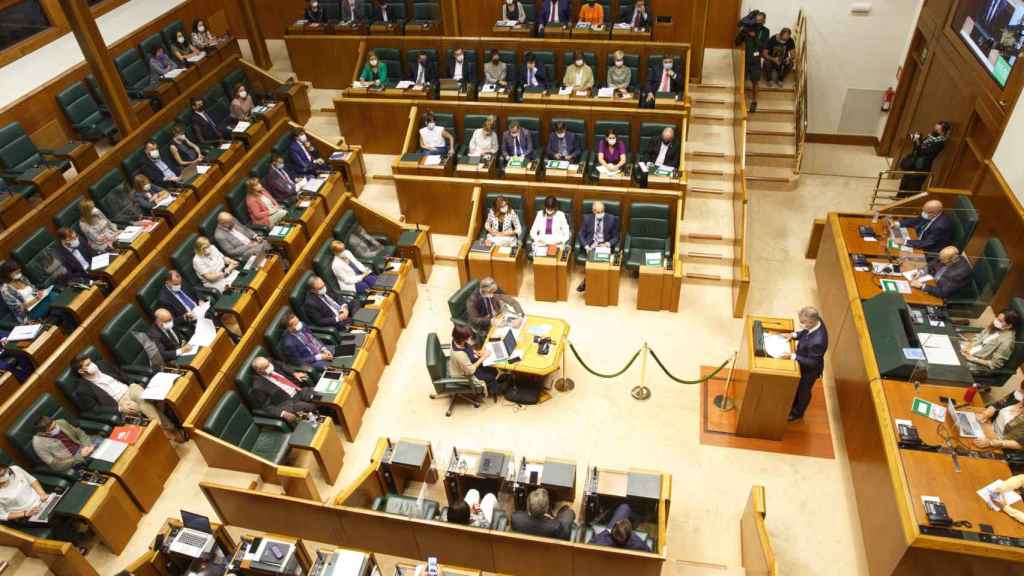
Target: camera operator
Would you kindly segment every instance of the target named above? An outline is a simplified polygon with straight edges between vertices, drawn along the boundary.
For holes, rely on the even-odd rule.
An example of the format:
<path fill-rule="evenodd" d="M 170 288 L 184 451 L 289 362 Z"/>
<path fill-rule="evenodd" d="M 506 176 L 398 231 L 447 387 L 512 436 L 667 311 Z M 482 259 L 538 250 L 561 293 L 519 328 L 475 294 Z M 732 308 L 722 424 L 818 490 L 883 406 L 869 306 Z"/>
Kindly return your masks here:
<path fill-rule="evenodd" d="M 931 133 L 923 137 L 919 132 L 913 132 L 908 135 L 913 147 L 910 153 L 901 159 L 899 166 L 902 171 L 930 172 L 934 161 L 944 149 L 951 132 L 951 124 L 946 121 L 941 121 L 934 125 Z M 905 175 L 901 180 L 898 197 L 908 196 L 922 189 L 926 179 L 924 175 Z"/>
<path fill-rule="evenodd" d="M 745 60 L 746 76 L 750 81 L 752 89 L 750 111 L 755 113 L 757 109 L 758 89 L 762 74 L 762 57 L 770 36 L 768 29 L 765 25 L 766 13 L 754 9 L 738 23 L 739 32 L 736 38 L 735 46 L 744 45 L 745 49 Z"/>

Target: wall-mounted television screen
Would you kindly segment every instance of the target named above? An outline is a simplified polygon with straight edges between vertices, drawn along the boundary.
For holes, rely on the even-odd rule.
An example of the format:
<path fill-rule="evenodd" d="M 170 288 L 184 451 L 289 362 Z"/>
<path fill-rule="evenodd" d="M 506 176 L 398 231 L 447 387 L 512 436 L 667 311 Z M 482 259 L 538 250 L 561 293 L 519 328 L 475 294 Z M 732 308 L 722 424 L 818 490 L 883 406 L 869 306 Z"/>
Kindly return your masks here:
<path fill-rule="evenodd" d="M 1004 88 L 1024 45 L 1024 0 L 963 0 L 959 5 L 953 25 L 965 43 L 987 69 L 1000 86 Z"/>

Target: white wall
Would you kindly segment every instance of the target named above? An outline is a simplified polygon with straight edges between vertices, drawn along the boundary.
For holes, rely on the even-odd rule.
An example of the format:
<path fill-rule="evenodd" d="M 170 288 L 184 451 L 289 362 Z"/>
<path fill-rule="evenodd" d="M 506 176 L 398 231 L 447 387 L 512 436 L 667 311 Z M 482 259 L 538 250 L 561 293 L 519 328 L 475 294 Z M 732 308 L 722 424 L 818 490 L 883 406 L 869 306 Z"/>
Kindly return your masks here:
<path fill-rule="evenodd" d="M 993 162 L 999 170 L 1009 186 L 1020 202 L 1024 205 L 1024 162 L 1021 162 L 1021 154 L 1024 150 L 1024 101 L 1019 101 L 1015 106 L 1008 123 L 993 156 Z"/>
<path fill-rule="evenodd" d="M 808 33 L 809 131 L 815 133 L 837 133 L 847 91 L 851 89 L 883 91 L 888 87 L 896 85 L 896 71 L 903 61 L 923 0 L 868 0 L 873 6 L 868 16 L 850 14 L 851 0 L 744 0 L 742 14 L 756 8 L 767 13 L 767 24 L 773 34 L 783 27 L 794 27 L 800 9 L 804 7 L 808 18 Z M 885 122 L 879 119 L 877 135 L 881 134 Z"/>

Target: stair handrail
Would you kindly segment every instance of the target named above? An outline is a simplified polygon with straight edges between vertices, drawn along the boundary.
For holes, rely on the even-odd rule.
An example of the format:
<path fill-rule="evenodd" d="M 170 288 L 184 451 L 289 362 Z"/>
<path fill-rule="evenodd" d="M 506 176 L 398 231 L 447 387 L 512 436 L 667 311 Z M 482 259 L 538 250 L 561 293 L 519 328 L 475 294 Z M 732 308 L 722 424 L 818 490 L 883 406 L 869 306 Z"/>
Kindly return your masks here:
<path fill-rule="evenodd" d="M 733 223 L 733 267 L 732 272 L 733 316 L 737 318 L 743 317 L 750 287 L 750 272 L 748 258 L 748 211 L 749 201 L 746 183 L 746 165 L 748 112 L 745 94 L 745 50 L 733 50 L 733 67 L 735 83 L 734 102 L 734 126 Z"/>
<path fill-rule="evenodd" d="M 808 119 L 807 115 L 808 105 L 807 80 L 807 16 L 802 8 L 798 15 L 794 36 L 796 48 L 794 60 L 795 64 L 794 70 L 795 78 L 794 118 L 795 154 L 793 171 L 795 175 L 800 175 L 805 150 Z"/>

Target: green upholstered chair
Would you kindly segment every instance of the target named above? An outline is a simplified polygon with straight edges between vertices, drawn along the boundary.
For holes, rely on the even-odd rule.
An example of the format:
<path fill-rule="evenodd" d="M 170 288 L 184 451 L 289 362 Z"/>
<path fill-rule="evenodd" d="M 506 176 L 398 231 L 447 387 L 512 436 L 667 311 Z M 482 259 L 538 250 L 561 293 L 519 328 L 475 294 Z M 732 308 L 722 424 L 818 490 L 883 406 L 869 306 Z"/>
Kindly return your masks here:
<path fill-rule="evenodd" d="M 997 387 L 1001 386 L 1016 373 L 1017 369 L 1024 363 L 1024 333 L 1018 331 L 1015 338 L 1016 343 L 1012 353 L 1004 365 L 999 369 L 972 372 L 976 384 L 983 387 Z M 1008 307 L 1024 319 L 1024 299 L 1015 296 Z M 980 332 L 980 328 L 967 328 L 958 330 L 963 334 L 967 334 Z"/>
<path fill-rule="evenodd" d="M 291 428 L 281 419 L 254 415 L 243 402 L 239 393 L 234 390 L 228 390 L 221 398 L 210 413 L 202 426 L 203 431 L 276 465 L 284 461 L 290 450 Z"/>
<path fill-rule="evenodd" d="M 135 305 L 128 305 L 121 309 L 101 330 L 100 337 L 106 347 L 113 355 L 116 362 L 123 370 L 136 374 L 151 376 L 159 372 L 159 368 L 151 366 L 149 357 L 136 335 L 146 333 L 153 323 L 143 315 Z"/>
<path fill-rule="evenodd" d="M 379 60 L 386 65 L 388 75 L 387 80 L 381 83 L 387 86 L 393 86 L 402 79 L 402 60 L 399 48 L 382 47 L 374 48 L 374 53 L 377 55 Z"/>
<path fill-rule="evenodd" d="M 190 42 L 190 36 L 188 31 L 184 27 L 183 23 L 179 20 L 175 20 L 163 28 L 160 32 L 164 41 L 167 46 L 172 46 L 175 42 L 178 31 L 184 33 L 186 37 Z"/>
<path fill-rule="evenodd" d="M 71 479 L 73 474 L 49 470 L 36 454 L 32 446 L 32 438 L 35 434 L 36 423 L 41 417 L 46 416 L 55 419 L 62 419 L 92 435 L 107 437 L 113 428 L 106 424 L 78 418 L 69 411 L 49 393 L 41 393 L 27 409 L 18 416 L 6 431 L 5 436 L 9 443 L 17 449 L 25 459 L 32 462 L 32 469 L 40 468 L 61 477 Z"/>
<path fill-rule="evenodd" d="M 575 249 L 574 257 L 577 264 L 584 264 L 588 261 L 586 251 L 580 243 L 578 234 L 574 237 Z M 611 200 L 600 200 L 604 203 L 606 213 L 621 218 L 621 206 L 619 201 Z M 598 200 L 592 199 L 584 199 L 581 204 L 581 220 L 592 213 L 593 204 Z M 620 242 L 620 250 L 622 245 Z"/>
<path fill-rule="evenodd" d="M 26 178 L 30 179 L 35 169 L 52 167 L 62 172 L 71 167 L 70 161 L 56 157 L 56 152 L 51 150 L 38 148 L 29 137 L 20 123 L 16 121 L 0 128 L 0 174 L 6 177 L 17 179 Z"/>
<path fill-rule="evenodd" d="M 81 201 L 81 197 L 76 197 L 53 216 L 52 221 L 57 228 L 70 228 L 76 230 L 76 233 L 79 233 L 78 223 L 80 219 L 80 211 L 79 206 Z"/>
<path fill-rule="evenodd" d="M 77 136 L 83 140 L 97 141 L 108 137 L 112 142 L 117 138 L 118 130 L 109 114 L 101 110 L 98 103 L 89 91 L 83 81 L 78 81 L 56 95 L 58 103 Z"/>
<path fill-rule="evenodd" d="M 21 266 L 24 274 L 37 288 L 52 286 L 62 283 L 66 271 L 56 255 L 57 240 L 47 228 L 38 228 L 25 240 L 19 244 L 12 250 L 11 255 Z"/>
<path fill-rule="evenodd" d="M 12 177 L 6 177 L 0 174 L 0 196 L 6 195 L 17 196 L 27 199 L 38 194 L 39 190 L 35 185 L 24 180 L 20 181 L 16 178 Z"/>
<path fill-rule="evenodd" d="M 472 69 L 479 72 L 480 68 L 478 64 L 479 60 L 478 52 L 474 49 L 467 48 L 463 47 L 464 59 L 464 66 Z M 454 48 L 448 48 L 446 51 L 446 62 L 454 62 Z M 451 70 L 447 70 L 447 76 L 451 77 Z M 476 77 L 480 77 L 478 73 Z M 438 74 L 441 74 L 440 69 Z"/>
<path fill-rule="evenodd" d="M 355 225 L 359 223 L 353 211 L 348 210 L 334 227 L 333 234 L 335 239 L 343 242 L 348 246 L 350 237 L 354 229 Z M 364 264 L 371 265 L 373 268 L 378 270 L 382 268 L 386 259 L 395 255 L 396 248 L 385 235 L 370 235 L 384 245 L 382 249 L 376 256 L 372 262 L 364 262 Z"/>
<path fill-rule="evenodd" d="M 468 282 L 451 296 L 448 300 L 448 305 L 453 323 L 469 326 L 467 307 L 468 300 L 471 294 L 479 289 L 479 280 L 474 279 Z"/>
<path fill-rule="evenodd" d="M 485 388 L 474 384 L 471 377 L 453 377 L 448 371 L 448 359 L 445 355 L 436 332 L 427 334 L 425 362 L 435 391 L 429 396 L 433 399 L 440 398 L 450 399 L 445 415 L 450 416 L 456 403 L 461 400 L 469 403 L 478 408 L 485 395 Z"/>
<path fill-rule="evenodd" d="M 265 236 L 269 233 L 269 226 L 253 224 L 246 203 L 246 193 L 247 185 L 244 179 L 234 185 L 229 191 L 226 196 L 226 201 L 230 211 L 236 218 L 241 223 L 252 230 Z"/>
<path fill-rule="evenodd" d="M 131 197 L 133 192 L 130 185 L 125 179 L 120 169 L 114 167 L 88 188 L 89 194 L 102 213 L 115 223 L 121 226 L 127 226 L 132 224 L 134 219 L 127 216 L 120 206 L 125 197 Z"/>
<path fill-rule="evenodd" d="M 565 214 L 568 223 L 570 228 L 570 244 L 572 241 L 573 216 L 572 203 L 573 201 L 571 197 L 556 197 L 558 209 Z M 523 221 L 524 229 L 526 230 L 525 245 L 527 252 L 527 257 L 531 262 L 533 259 L 533 240 L 529 233 L 530 228 L 532 227 L 533 221 L 527 223 Z M 546 196 L 537 195 L 534 200 L 533 211 L 533 216 L 534 220 L 540 216 L 543 212 Z"/>
<path fill-rule="evenodd" d="M 404 71 L 410 75 L 415 72 L 417 59 L 420 52 L 425 52 L 429 63 L 432 63 L 439 68 L 438 58 L 437 50 L 433 48 L 410 48 L 405 51 Z M 438 74 L 440 71 L 438 68 Z"/>
<path fill-rule="evenodd" d="M 592 181 L 599 181 L 599 175 L 597 170 L 598 162 L 598 151 L 599 143 L 606 138 L 609 129 L 614 129 L 617 139 L 623 142 L 627 156 L 627 166 L 635 160 L 634 150 L 632 146 L 629 121 L 606 121 L 596 121 L 594 124 L 594 131 L 591 142 L 591 149 L 588 162 L 589 166 L 589 174 Z"/>
<path fill-rule="evenodd" d="M 671 221 L 669 205 L 644 203 L 634 203 L 631 207 L 624 247 L 625 267 L 631 270 L 637 270 L 645 261 L 645 255 L 649 252 L 657 252 L 662 254 L 663 259 L 669 259 L 672 254 Z"/>
<path fill-rule="evenodd" d="M 273 156 L 269 153 L 262 156 L 254 165 L 250 171 L 250 176 L 258 178 L 262 180 L 266 175 L 270 168 Z"/>
<path fill-rule="evenodd" d="M 224 76 L 221 82 L 226 94 L 234 94 L 236 86 L 240 84 L 246 86 L 247 90 L 257 102 L 272 101 L 277 99 L 275 94 L 261 91 L 257 85 L 251 81 L 243 67 L 240 67 L 233 70 Z"/>
<path fill-rule="evenodd" d="M 542 66 L 548 81 L 548 86 L 551 87 L 558 85 L 559 80 L 556 76 L 555 54 L 552 51 L 543 50 L 532 52 L 535 57 L 538 66 Z M 525 58 L 524 60 L 524 67 L 525 65 Z"/>
<path fill-rule="evenodd" d="M 222 84 L 215 83 L 210 85 L 202 97 L 204 102 L 204 108 L 218 126 L 222 126 L 228 123 L 230 116 L 230 99 L 224 90 Z"/>
<path fill-rule="evenodd" d="M 139 51 L 134 47 L 127 50 L 116 57 L 114 62 L 116 68 L 129 95 L 134 98 L 142 99 L 150 96 L 154 87 L 159 81 L 151 76 L 148 63 L 140 55 Z"/>
<path fill-rule="evenodd" d="M 945 301 L 948 311 L 952 316 L 960 318 L 977 318 L 985 311 L 1009 270 L 1011 266 L 1011 262 L 1003 244 L 999 239 L 993 237 L 987 241 L 980 256 L 973 259 L 971 282 L 961 291 Z"/>
<path fill-rule="evenodd" d="M 372 510 L 409 518 L 429 520 L 437 517 L 440 506 L 437 501 L 395 494 L 388 494 L 384 496 L 379 496 L 374 499 L 371 505 Z"/>
<path fill-rule="evenodd" d="M 412 7 L 412 17 L 410 24 L 414 25 L 435 24 L 440 21 L 440 6 L 435 2 L 421 2 L 416 0 Z"/>
<path fill-rule="evenodd" d="M 117 426 L 123 422 L 123 416 L 115 409 L 111 411 L 103 411 L 98 409 L 84 410 L 77 388 L 79 377 L 70 365 L 61 372 L 56 381 L 57 386 L 68 400 L 75 404 L 81 418 L 96 422 L 103 423 L 113 426 Z M 86 356 L 95 361 L 103 361 L 102 355 L 94 346 L 89 346 L 79 353 Z M 132 381 L 146 380 L 139 378 Z"/>
<path fill-rule="evenodd" d="M 954 209 L 951 212 L 954 229 L 954 244 L 962 253 L 974 234 L 979 218 L 977 211 L 968 196 L 962 195 L 957 195 L 954 205 Z"/>
<path fill-rule="evenodd" d="M 434 113 L 435 123 L 448 131 L 454 137 L 456 133 L 456 125 L 455 118 L 453 113 Z"/>
<path fill-rule="evenodd" d="M 468 153 L 469 145 L 475 130 L 483 126 L 486 120 L 490 116 L 482 114 L 465 114 L 463 118 L 463 127 L 461 143 L 458 149 L 458 155 L 463 156 Z M 499 128 L 496 122 L 494 129 L 498 130 Z"/>

